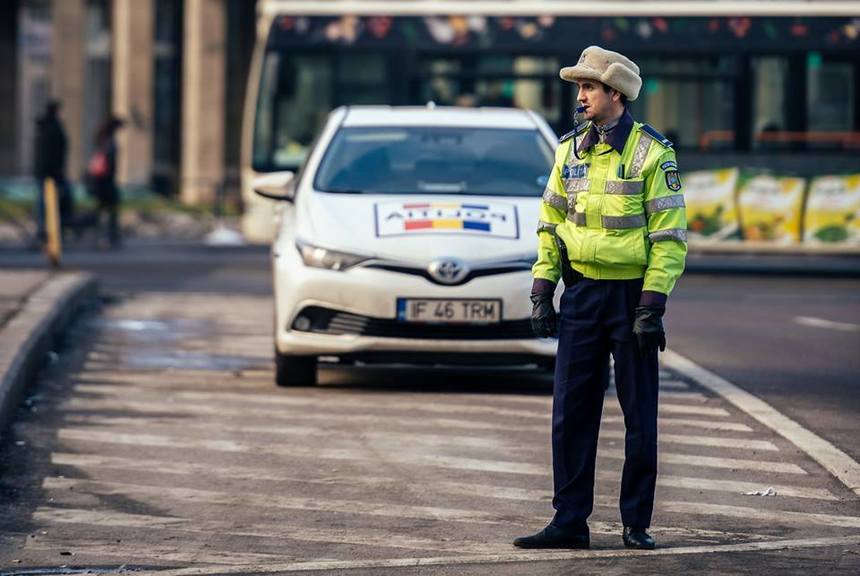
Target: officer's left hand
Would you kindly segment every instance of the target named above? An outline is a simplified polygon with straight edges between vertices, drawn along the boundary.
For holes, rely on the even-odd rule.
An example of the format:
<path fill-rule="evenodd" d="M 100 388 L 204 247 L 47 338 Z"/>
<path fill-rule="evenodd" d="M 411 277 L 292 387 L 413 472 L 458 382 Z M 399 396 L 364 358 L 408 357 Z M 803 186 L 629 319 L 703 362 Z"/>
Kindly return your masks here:
<path fill-rule="evenodd" d="M 637 306 L 635 309 L 635 318 L 633 327 L 633 331 L 638 341 L 640 351 L 649 353 L 658 349 L 664 352 L 666 345 L 666 340 L 662 320 L 665 308 L 656 306 Z"/>

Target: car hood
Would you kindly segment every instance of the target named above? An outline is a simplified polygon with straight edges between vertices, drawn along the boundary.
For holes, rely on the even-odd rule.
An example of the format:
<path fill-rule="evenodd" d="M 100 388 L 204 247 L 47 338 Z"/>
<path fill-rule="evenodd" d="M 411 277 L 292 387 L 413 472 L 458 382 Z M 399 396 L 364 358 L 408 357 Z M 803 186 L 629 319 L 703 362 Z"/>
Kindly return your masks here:
<path fill-rule="evenodd" d="M 538 219 L 540 203 L 540 197 L 520 197 L 506 198 L 486 196 L 426 195 L 375 195 L 308 192 L 298 199 L 295 225 L 297 236 L 318 246 L 358 254 L 405 261 L 428 262 L 444 256 L 478 260 L 518 257 L 535 253 L 537 245 L 535 230 Z"/>

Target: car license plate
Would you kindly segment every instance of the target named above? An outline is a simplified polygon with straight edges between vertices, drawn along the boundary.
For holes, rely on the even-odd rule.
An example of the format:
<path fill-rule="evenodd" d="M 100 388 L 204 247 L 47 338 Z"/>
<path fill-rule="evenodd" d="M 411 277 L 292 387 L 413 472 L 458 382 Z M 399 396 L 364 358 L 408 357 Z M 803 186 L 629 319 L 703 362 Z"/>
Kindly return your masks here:
<path fill-rule="evenodd" d="M 406 322 L 455 323 L 496 323 L 501 321 L 501 313 L 502 304 L 501 300 L 491 300 L 459 299 L 455 300 L 445 299 L 413 299 L 399 298 L 397 302 L 398 320 Z"/>

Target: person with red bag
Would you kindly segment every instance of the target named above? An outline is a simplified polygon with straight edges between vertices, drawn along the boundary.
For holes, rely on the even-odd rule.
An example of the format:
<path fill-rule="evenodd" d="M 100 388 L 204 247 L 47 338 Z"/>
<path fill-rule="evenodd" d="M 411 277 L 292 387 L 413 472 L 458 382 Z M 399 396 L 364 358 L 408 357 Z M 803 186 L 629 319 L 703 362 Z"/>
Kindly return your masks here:
<path fill-rule="evenodd" d="M 121 243 L 118 216 L 118 211 L 120 200 L 119 190 L 116 184 L 116 171 L 118 148 L 115 138 L 115 133 L 123 126 L 123 121 L 117 117 L 111 116 L 105 121 L 96 134 L 95 147 L 87 166 L 87 177 L 90 195 L 96 199 L 98 206 L 98 225 L 101 229 L 103 217 L 107 217 L 106 239 L 100 242 L 100 247 L 105 241 L 110 248 L 118 248 Z"/>

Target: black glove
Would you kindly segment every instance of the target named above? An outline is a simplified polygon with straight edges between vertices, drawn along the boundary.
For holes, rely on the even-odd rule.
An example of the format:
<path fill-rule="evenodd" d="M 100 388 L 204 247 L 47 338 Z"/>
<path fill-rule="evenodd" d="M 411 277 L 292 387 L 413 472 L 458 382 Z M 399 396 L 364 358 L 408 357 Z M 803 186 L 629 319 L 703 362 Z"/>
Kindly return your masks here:
<path fill-rule="evenodd" d="M 662 320 L 665 308 L 658 306 L 637 306 L 635 309 L 635 318 L 633 327 L 633 331 L 638 341 L 640 351 L 644 353 L 649 353 L 658 349 L 664 352 L 666 345 L 666 340 Z"/>
<path fill-rule="evenodd" d="M 535 334 L 539 337 L 553 337 L 557 335 L 557 316 L 553 304 L 553 292 L 547 292 L 545 293 L 535 293 L 531 294 L 530 298 L 533 304 L 533 309 L 531 319 L 532 328 Z"/>

